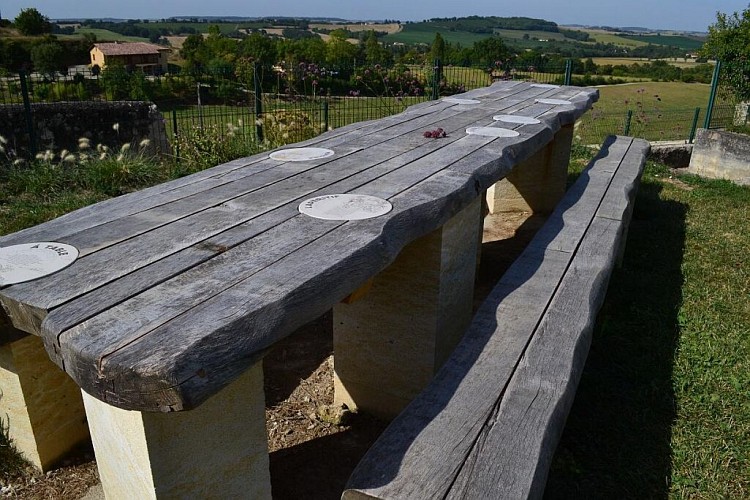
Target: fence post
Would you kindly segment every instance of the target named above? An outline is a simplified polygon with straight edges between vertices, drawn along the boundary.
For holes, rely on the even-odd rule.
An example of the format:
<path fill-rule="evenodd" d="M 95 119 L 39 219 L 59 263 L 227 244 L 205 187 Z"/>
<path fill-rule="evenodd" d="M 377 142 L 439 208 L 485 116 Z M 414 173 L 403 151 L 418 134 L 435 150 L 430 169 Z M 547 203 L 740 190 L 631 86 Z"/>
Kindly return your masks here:
<path fill-rule="evenodd" d="M 179 136 L 177 118 L 177 114 L 175 109 L 173 109 L 172 112 L 173 137 L 174 151 L 175 157 L 178 163 L 180 159 L 179 146 Z"/>
<path fill-rule="evenodd" d="M 37 154 L 37 144 L 35 131 L 33 123 L 33 119 L 26 76 L 25 71 L 20 71 L 19 76 L 23 102 L 28 135 L 29 135 L 29 146 L 32 158 Z"/>
<path fill-rule="evenodd" d="M 442 79 L 442 64 L 440 59 L 436 58 L 434 61 L 433 70 L 432 98 L 432 100 L 437 100 L 439 97 L 439 86 Z"/>
<path fill-rule="evenodd" d="M 704 123 L 704 129 L 709 129 L 710 127 L 713 111 L 714 106 L 719 82 L 722 64 L 720 60 L 717 60 L 712 79 L 711 87 L 707 109 L 705 118 Z"/>
<path fill-rule="evenodd" d="M 323 132 L 324 132 L 328 131 L 329 127 L 329 104 L 327 100 L 323 100 Z"/>
<path fill-rule="evenodd" d="M 256 138 L 258 143 L 263 142 L 264 138 L 262 124 L 262 116 L 263 112 L 262 105 L 262 88 L 260 79 L 258 73 L 259 68 L 257 64 L 253 64 L 254 102 L 255 115 L 256 119 L 255 121 L 256 129 Z"/>
<path fill-rule="evenodd" d="M 564 85 L 568 86 L 571 85 L 572 77 L 572 63 L 571 59 L 568 58 L 566 61 L 565 72 L 564 81 Z"/>
<path fill-rule="evenodd" d="M 628 136 L 630 132 L 631 123 L 633 114 L 633 110 L 629 110 L 628 109 L 624 128 L 624 132 L 623 135 Z"/>
<path fill-rule="evenodd" d="M 201 96 L 201 85 L 200 80 L 198 80 L 197 85 L 197 101 L 199 117 L 199 122 L 200 130 L 202 131 L 204 130 L 203 115 Z"/>
<path fill-rule="evenodd" d="M 696 107 L 694 114 L 693 120 L 689 137 L 688 143 L 691 144 L 693 143 L 695 137 L 700 111 L 700 107 Z"/>

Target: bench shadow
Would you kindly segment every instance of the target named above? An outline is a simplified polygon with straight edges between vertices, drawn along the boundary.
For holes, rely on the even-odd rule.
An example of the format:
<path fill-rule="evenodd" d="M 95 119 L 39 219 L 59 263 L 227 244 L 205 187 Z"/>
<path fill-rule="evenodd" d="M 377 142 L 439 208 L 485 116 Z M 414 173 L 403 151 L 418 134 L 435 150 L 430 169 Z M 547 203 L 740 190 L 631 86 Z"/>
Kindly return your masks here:
<path fill-rule="evenodd" d="M 364 414 L 359 414 L 346 430 L 327 436 L 319 437 L 291 447 L 278 450 L 269 454 L 273 500 L 339 500 L 348 479 L 359 460 L 387 426 L 387 422 L 379 420 Z"/>
<path fill-rule="evenodd" d="M 572 408 L 549 475 L 545 495 L 546 499 L 580 498 L 667 498 L 671 473 L 671 428 L 676 415 L 672 382 L 673 362 L 679 339 L 678 313 L 682 298 L 681 291 L 683 280 L 681 269 L 684 249 L 686 205 L 680 203 L 661 200 L 661 184 L 644 181 L 641 185 L 629 231 L 623 267 L 615 270 L 610 282 L 605 303 L 599 315 L 589 354 Z"/>
<path fill-rule="evenodd" d="M 270 407 L 287 399 L 297 387 L 301 381 L 313 373 L 332 352 L 333 348 L 331 332 L 332 328 L 332 313 L 330 310 L 322 316 L 306 324 L 287 337 L 276 343 L 273 348 L 263 359 L 264 375 L 264 389 L 266 401 L 266 405 Z"/>

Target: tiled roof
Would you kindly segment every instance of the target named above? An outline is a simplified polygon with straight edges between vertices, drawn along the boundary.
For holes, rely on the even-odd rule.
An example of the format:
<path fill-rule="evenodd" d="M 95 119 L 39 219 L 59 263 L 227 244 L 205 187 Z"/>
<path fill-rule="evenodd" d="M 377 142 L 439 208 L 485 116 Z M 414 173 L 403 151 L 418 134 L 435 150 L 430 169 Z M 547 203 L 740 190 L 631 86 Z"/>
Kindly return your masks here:
<path fill-rule="evenodd" d="M 142 42 L 116 42 L 112 43 L 98 43 L 93 46 L 99 49 L 103 54 L 108 56 L 119 55 L 152 54 L 157 54 L 163 50 L 168 50 L 166 48 L 151 44 Z"/>

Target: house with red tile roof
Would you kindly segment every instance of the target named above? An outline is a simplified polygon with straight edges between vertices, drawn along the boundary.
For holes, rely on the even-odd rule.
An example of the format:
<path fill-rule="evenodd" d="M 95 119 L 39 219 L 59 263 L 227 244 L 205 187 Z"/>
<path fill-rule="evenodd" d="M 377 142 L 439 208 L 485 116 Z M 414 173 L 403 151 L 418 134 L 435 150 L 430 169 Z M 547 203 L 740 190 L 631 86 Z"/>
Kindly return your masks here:
<path fill-rule="evenodd" d="M 171 51 L 170 48 L 143 42 L 112 42 L 108 43 L 96 43 L 90 52 L 91 62 L 91 67 L 97 66 L 102 69 L 111 64 L 121 64 L 128 68 L 141 70 L 147 74 L 162 74 L 168 72 L 168 56 Z"/>

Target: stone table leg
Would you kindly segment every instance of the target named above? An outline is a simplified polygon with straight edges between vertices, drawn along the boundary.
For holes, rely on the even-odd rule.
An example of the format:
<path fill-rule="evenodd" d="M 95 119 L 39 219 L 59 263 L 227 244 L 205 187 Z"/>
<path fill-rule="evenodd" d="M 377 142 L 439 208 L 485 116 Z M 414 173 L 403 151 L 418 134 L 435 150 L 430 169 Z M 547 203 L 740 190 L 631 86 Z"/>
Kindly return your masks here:
<path fill-rule="evenodd" d="M 0 346 L 0 418 L 7 427 L 9 435 L 16 449 L 22 453 L 27 460 L 42 471 L 46 471 L 75 446 L 88 439 L 89 433 L 79 388 L 72 379 L 50 360 L 40 337 L 28 335 L 15 341 Z"/>
<path fill-rule="evenodd" d="M 102 485 L 107 499 L 204 498 L 271 498 L 269 463 L 265 421 L 262 362 L 258 362 L 238 379 L 193 410 L 173 413 L 155 413 L 122 410 L 102 402 L 84 392 L 84 401 Z"/>
<path fill-rule="evenodd" d="M 452 218 L 442 227 L 406 246 L 393 264 L 375 277 L 367 294 L 361 299 L 348 304 L 338 304 L 333 308 L 335 401 L 386 418 L 392 418 L 423 389 L 450 354 L 470 323 L 478 247 L 481 236 L 481 202 L 480 198 Z"/>
<path fill-rule="evenodd" d="M 504 179 L 489 188 L 487 192 L 487 200 L 490 213 L 526 211 L 534 213 L 551 213 L 563 195 L 566 189 L 567 177 L 573 134 L 573 125 L 568 125 L 561 128 L 549 144 L 530 158 L 514 167 L 510 174 Z"/>

